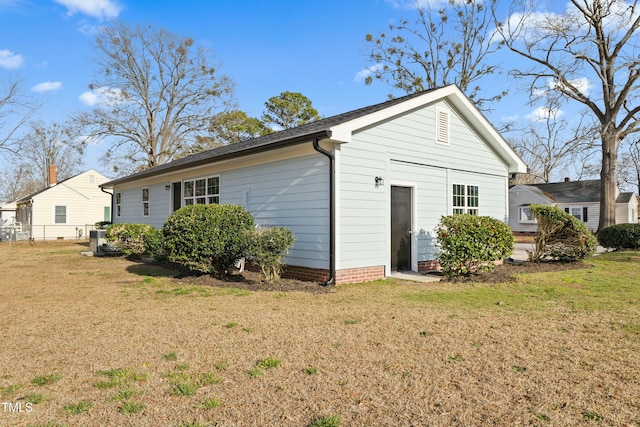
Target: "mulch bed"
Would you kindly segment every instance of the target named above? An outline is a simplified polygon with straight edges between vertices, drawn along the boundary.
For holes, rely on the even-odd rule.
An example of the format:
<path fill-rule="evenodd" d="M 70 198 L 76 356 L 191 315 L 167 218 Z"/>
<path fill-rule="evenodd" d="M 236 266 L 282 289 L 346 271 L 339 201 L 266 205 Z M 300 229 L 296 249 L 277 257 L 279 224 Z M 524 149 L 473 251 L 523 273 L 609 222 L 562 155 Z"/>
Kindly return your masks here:
<path fill-rule="evenodd" d="M 256 291 L 286 292 L 297 291 L 322 294 L 335 291 L 335 286 L 322 286 L 316 281 L 304 281 L 291 278 L 283 278 L 273 283 L 267 283 L 262 280 L 258 272 L 245 270 L 241 273 L 236 272 L 229 276 L 222 277 L 205 274 L 198 274 L 181 269 L 175 265 L 165 264 L 166 267 L 177 271 L 175 281 L 189 284 L 225 288 L 235 288 Z M 583 269 L 592 267 L 584 262 L 546 262 L 542 263 L 520 262 L 518 263 L 508 263 L 497 265 L 494 271 L 451 278 L 441 276 L 440 281 L 451 283 L 503 283 L 515 281 L 517 276 L 521 274 Z"/>
<path fill-rule="evenodd" d="M 496 266 L 494 271 L 451 278 L 442 277 L 441 281 L 456 283 L 470 283 L 474 282 L 491 283 L 503 283 L 515 281 L 518 275 L 532 273 L 553 272 L 591 268 L 592 265 L 582 262 L 532 262 L 510 263 L 506 263 Z"/>

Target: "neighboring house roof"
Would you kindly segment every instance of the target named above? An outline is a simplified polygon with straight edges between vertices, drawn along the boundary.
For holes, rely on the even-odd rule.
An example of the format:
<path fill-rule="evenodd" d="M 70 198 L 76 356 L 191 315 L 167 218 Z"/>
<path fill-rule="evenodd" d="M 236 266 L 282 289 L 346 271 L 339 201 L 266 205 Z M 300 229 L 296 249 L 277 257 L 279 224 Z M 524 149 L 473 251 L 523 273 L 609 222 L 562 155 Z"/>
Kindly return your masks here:
<path fill-rule="evenodd" d="M 600 193 L 601 181 L 597 179 L 595 180 L 573 181 L 554 183 L 532 184 L 520 185 L 520 187 L 524 187 L 537 194 L 548 199 L 552 202 L 561 204 L 580 203 L 600 203 Z M 615 203 L 628 203 L 633 195 L 633 193 L 619 193 Z"/>
<path fill-rule="evenodd" d="M 620 203 L 627 204 L 636 196 L 633 192 L 625 192 L 619 194 L 616 200 L 616 203 Z"/>
<path fill-rule="evenodd" d="M 91 171 L 101 176 L 103 175 L 93 169 L 91 169 L 82 172 L 63 180 L 58 182 L 54 185 L 46 187 L 42 189 L 28 195 L 20 199 L 16 200 L 15 204 L 19 204 L 27 202 L 34 197 L 50 189 L 54 188 L 58 185 L 62 184 L 75 178 L 81 175 Z"/>
<path fill-rule="evenodd" d="M 302 125 L 295 128 L 283 130 L 275 133 L 201 152 L 102 184 L 101 187 L 108 187 L 142 178 L 150 177 L 173 171 L 234 157 L 238 157 L 263 151 L 309 141 L 316 138 L 327 138 L 340 143 L 350 142 L 352 134 L 355 131 L 441 99 L 446 99 L 460 111 L 468 122 L 472 124 L 485 139 L 490 142 L 492 148 L 508 165 L 510 172 L 526 172 L 526 166 L 523 162 L 488 121 L 456 85 L 451 85 L 411 94 Z"/>

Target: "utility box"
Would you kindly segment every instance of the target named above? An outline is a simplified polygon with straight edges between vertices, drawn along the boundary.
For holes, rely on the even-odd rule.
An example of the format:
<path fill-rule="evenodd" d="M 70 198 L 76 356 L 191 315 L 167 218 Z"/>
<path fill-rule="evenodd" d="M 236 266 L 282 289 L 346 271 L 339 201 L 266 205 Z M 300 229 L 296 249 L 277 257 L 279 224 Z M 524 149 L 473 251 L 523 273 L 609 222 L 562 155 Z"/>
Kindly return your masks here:
<path fill-rule="evenodd" d="M 106 230 L 90 230 L 90 240 L 89 238 L 90 251 L 96 254 L 103 254 L 106 252 L 105 250 L 108 246 L 105 238 Z"/>

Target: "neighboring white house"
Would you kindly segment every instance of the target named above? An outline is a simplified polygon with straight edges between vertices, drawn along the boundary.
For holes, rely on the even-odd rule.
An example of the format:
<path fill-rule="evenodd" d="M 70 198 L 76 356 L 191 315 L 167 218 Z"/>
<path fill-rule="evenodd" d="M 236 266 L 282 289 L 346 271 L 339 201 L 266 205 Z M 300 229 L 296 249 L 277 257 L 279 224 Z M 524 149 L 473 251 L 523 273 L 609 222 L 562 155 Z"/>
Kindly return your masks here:
<path fill-rule="evenodd" d="M 535 232 L 537 227 L 528 207 L 532 204 L 554 205 L 583 221 L 592 232 L 597 231 L 599 224 L 600 196 L 600 180 L 572 181 L 566 180 L 563 182 L 525 185 L 521 184 L 511 187 L 509 191 L 509 201 L 510 207 L 509 224 L 514 232 Z M 622 193 L 618 191 L 616 202 L 616 223 L 636 223 L 638 219 L 638 202 L 633 193 Z"/>
<path fill-rule="evenodd" d="M 15 217 L 16 207 L 16 202 L 15 201 L 11 202 L 6 202 L 0 203 L 0 226 L 4 222 L 6 222 L 11 219 Z"/>
<path fill-rule="evenodd" d="M 203 152 L 105 183 L 101 186 L 114 193 L 112 221 L 116 223 L 147 223 L 160 228 L 170 213 L 183 206 L 196 203 L 230 203 L 245 206 L 260 226 L 286 226 L 295 233 L 296 243 L 286 259 L 288 275 L 340 284 L 386 277 L 396 270 L 424 271 L 433 267 L 436 253 L 434 231 L 442 215 L 465 212 L 508 220 L 508 180 L 511 173 L 525 173 L 526 166 L 495 129 L 456 86 L 452 85 L 399 98 L 265 136 Z"/>
<path fill-rule="evenodd" d="M 49 187 L 18 200 L 16 212 L 16 221 L 20 223 L 23 232 L 28 232 L 29 237 L 37 240 L 60 239 L 88 238 L 88 231 L 94 228 L 96 222 L 110 220 L 111 212 L 111 195 L 102 191 L 100 186 L 108 181 L 107 177 L 92 169 L 56 183 L 54 178 Z"/>

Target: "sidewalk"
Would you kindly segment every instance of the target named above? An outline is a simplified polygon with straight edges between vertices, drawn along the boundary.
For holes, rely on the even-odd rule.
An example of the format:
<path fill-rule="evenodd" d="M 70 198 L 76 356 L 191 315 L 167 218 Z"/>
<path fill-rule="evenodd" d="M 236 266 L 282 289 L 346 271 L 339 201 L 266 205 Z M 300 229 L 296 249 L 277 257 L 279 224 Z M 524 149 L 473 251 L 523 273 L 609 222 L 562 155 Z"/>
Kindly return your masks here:
<path fill-rule="evenodd" d="M 533 252 L 536 244 L 530 243 L 515 243 L 514 248 L 514 252 L 511 256 L 512 259 L 519 261 L 528 261 L 528 255 L 527 251 Z M 606 248 L 597 245 L 596 255 L 602 253 L 607 252 Z"/>

